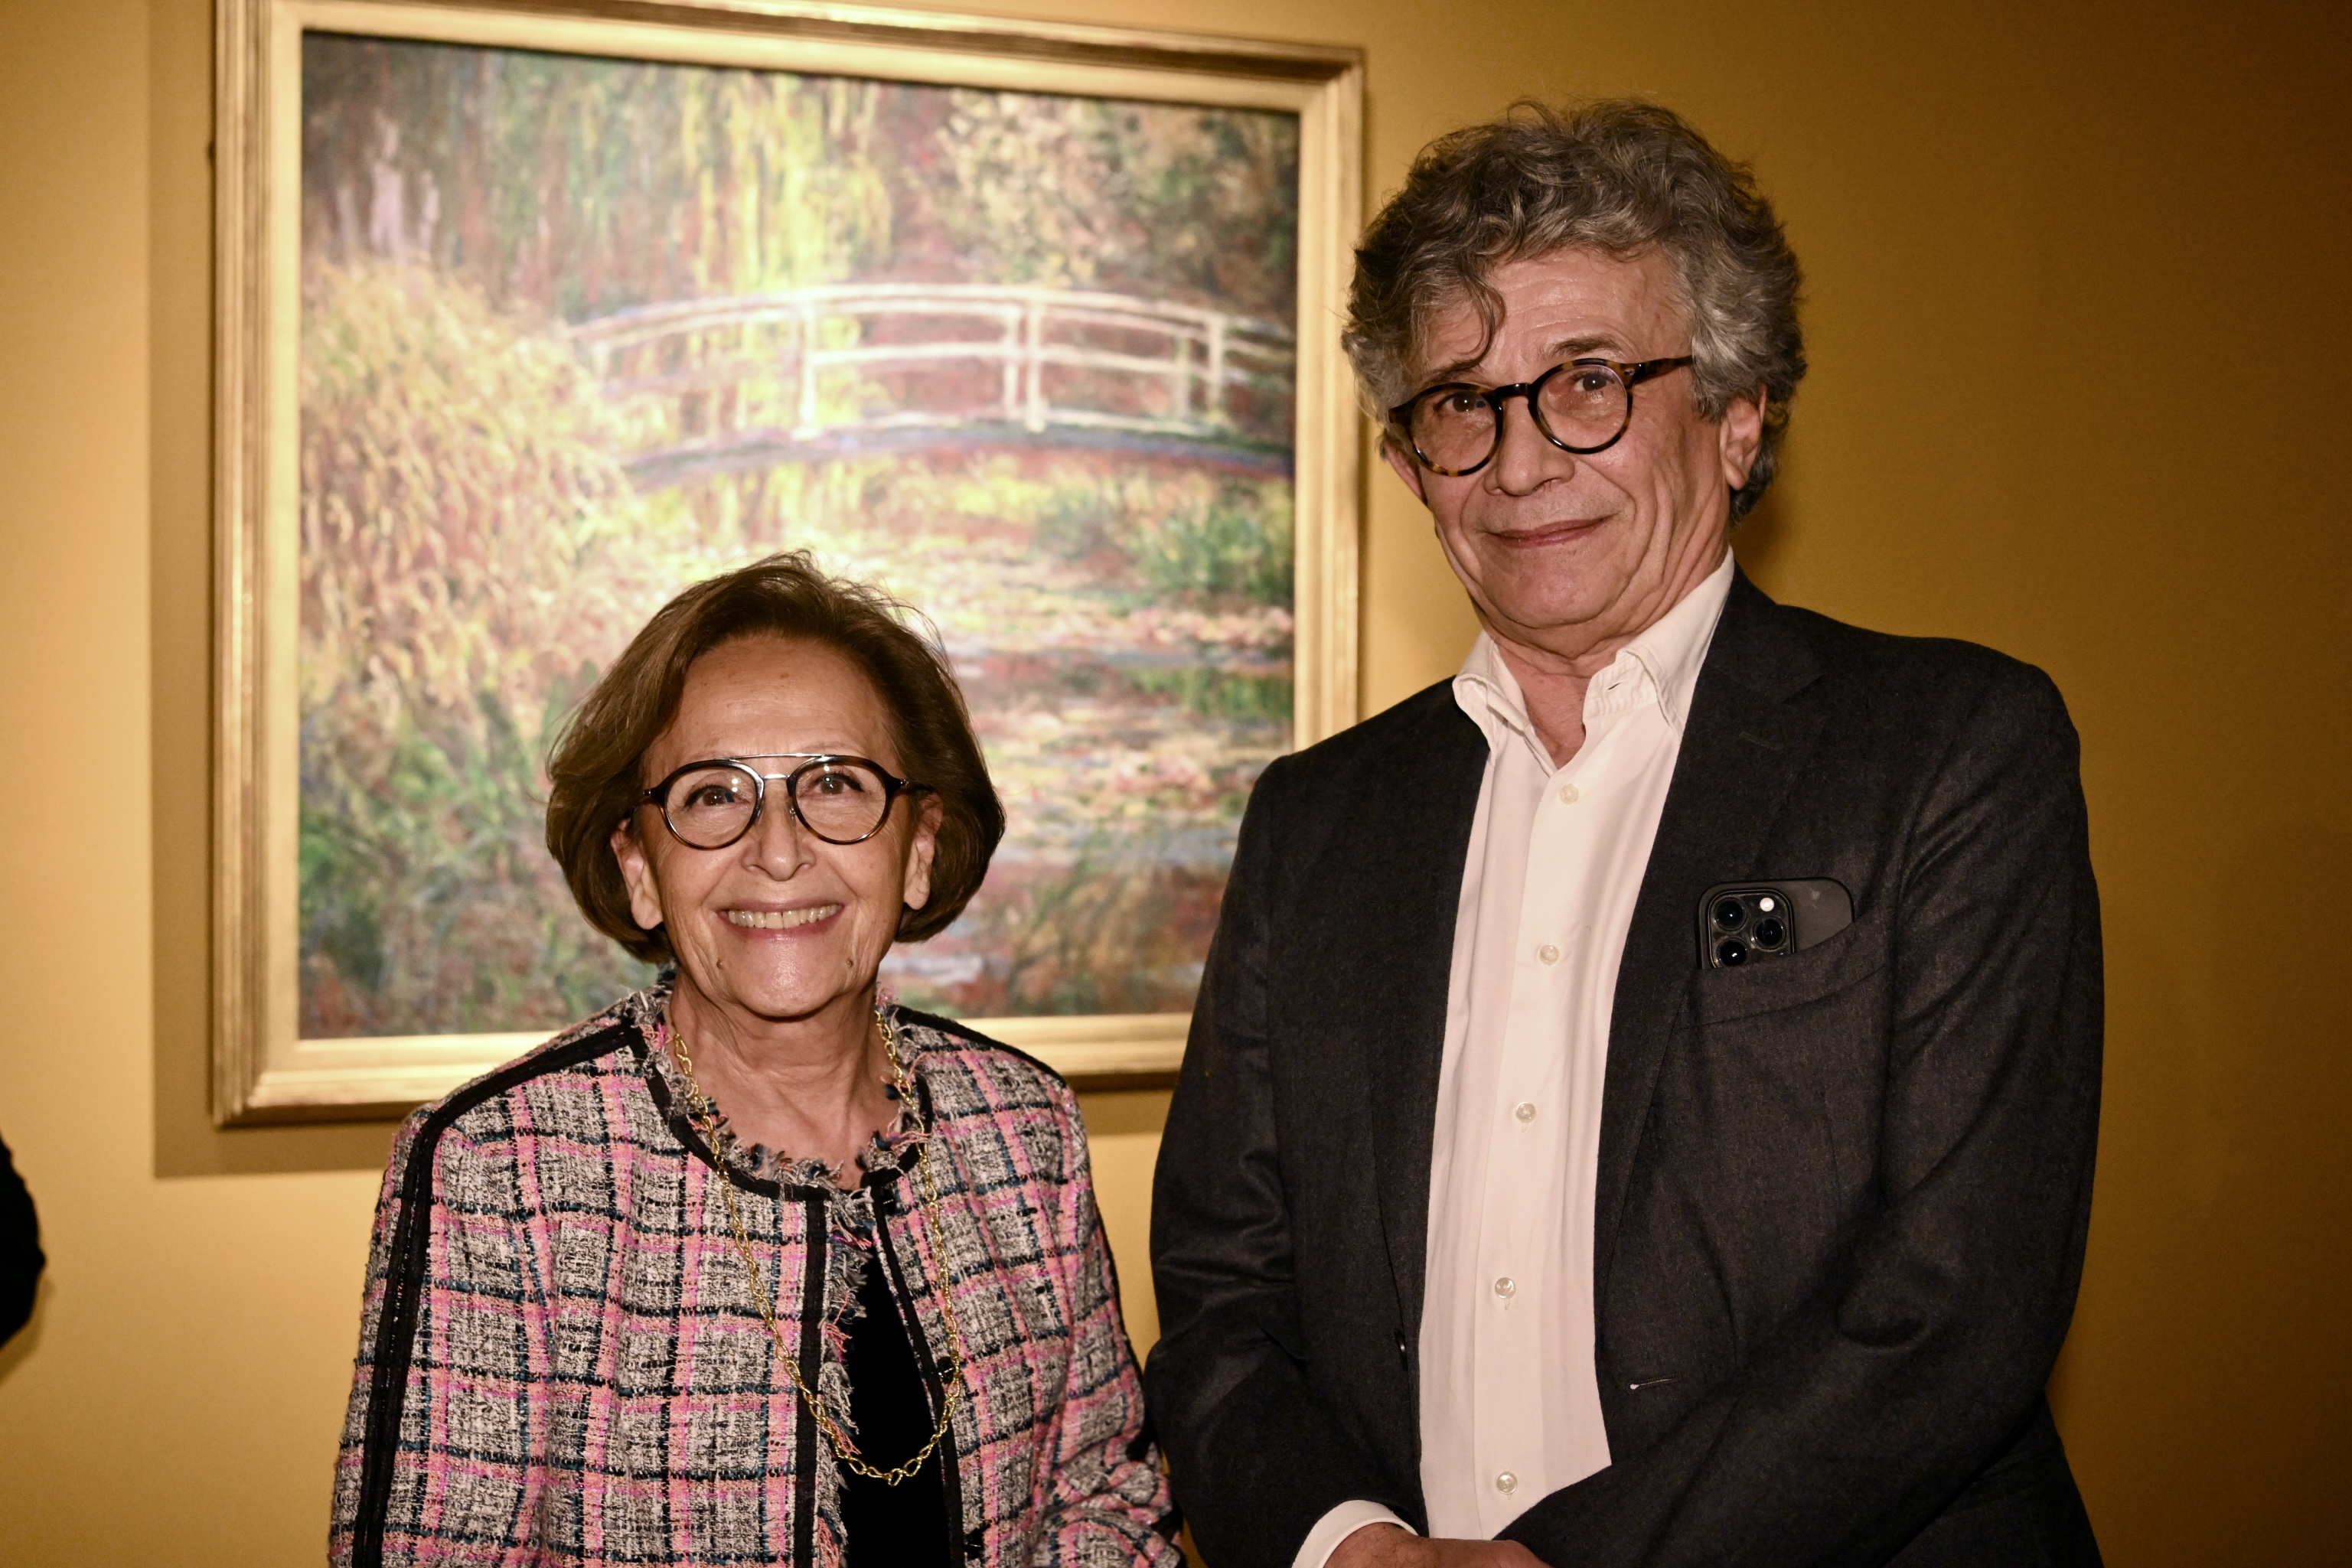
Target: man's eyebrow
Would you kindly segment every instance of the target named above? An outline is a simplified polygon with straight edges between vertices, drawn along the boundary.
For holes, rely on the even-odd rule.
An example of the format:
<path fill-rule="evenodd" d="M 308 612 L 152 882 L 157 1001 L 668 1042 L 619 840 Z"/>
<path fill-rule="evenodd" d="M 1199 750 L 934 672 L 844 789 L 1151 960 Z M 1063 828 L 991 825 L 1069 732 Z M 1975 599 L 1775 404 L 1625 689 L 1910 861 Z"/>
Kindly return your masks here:
<path fill-rule="evenodd" d="M 1604 350 L 1624 351 L 1621 343 L 1612 333 L 1580 334 L 1547 344 L 1545 356 L 1552 363 L 1560 363 Z M 1422 384 L 1425 387 L 1452 382 L 1463 378 L 1484 359 L 1491 347 L 1475 357 L 1465 358 L 1433 368 L 1426 373 Z"/>
<path fill-rule="evenodd" d="M 1443 365 L 1433 367 L 1425 371 L 1420 381 L 1424 387 L 1456 382 L 1465 375 L 1485 356 L 1481 353 L 1478 357 L 1459 359 Z"/>

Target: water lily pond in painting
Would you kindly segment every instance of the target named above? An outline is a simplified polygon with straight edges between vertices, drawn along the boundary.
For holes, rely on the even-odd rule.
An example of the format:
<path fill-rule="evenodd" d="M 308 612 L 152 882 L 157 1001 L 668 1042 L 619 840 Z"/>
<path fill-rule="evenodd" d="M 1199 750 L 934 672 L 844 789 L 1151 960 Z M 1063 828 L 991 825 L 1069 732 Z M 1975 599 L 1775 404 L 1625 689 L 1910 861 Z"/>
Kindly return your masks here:
<path fill-rule="evenodd" d="M 656 608 L 686 584 L 779 549 L 809 549 L 826 570 L 884 585 L 935 624 L 964 686 L 1011 823 L 985 888 L 948 934 L 893 953 L 884 979 L 908 1004 L 972 1017 L 1181 1011 L 1190 1008 L 1249 787 L 1293 734 L 1292 465 L 1298 121 L 1284 113 L 1002 92 L 310 34 L 303 42 L 300 382 L 300 1035 L 310 1039 L 551 1030 L 643 982 L 646 973 L 582 921 L 543 846 L 544 752 L 572 706 Z"/>

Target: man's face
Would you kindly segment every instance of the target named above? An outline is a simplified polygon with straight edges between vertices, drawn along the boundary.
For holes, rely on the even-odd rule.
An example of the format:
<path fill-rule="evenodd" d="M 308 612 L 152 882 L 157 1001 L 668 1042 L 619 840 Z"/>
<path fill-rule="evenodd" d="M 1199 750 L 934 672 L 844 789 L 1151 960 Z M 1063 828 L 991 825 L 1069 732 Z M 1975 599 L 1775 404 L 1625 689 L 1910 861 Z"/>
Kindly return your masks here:
<path fill-rule="evenodd" d="M 1431 510 L 1440 541 L 1488 630 L 1509 643 L 1570 659 L 1636 636 L 1720 562 L 1729 519 L 1729 492 L 1742 483 L 1758 449 L 1763 413 L 1759 402 L 1738 401 L 1719 422 L 1697 413 L 1688 367 L 1643 382 L 1633 389 L 1632 422 L 1616 444 L 1588 456 L 1562 452 L 1534 427 L 1524 398 L 1507 403 L 1501 446 L 1485 467 L 1464 477 L 1433 474 L 1391 445 L 1388 459 Z M 1489 279 L 1503 301 L 1503 320 L 1482 355 L 1480 319 L 1466 301 L 1436 315 L 1422 346 L 1418 386 L 1450 380 L 1494 387 L 1528 382 L 1561 361 L 1590 356 L 1624 363 L 1689 354 L 1692 341 L 1668 260 L 1653 251 L 1625 261 L 1579 249 L 1500 267 Z"/>

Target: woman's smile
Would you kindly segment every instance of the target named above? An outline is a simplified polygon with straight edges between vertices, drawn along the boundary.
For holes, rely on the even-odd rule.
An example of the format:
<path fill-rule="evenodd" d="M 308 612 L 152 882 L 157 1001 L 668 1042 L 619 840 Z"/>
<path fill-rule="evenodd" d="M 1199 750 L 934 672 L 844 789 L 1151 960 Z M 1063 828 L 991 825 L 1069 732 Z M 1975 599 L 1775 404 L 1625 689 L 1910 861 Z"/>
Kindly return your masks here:
<path fill-rule="evenodd" d="M 844 905 L 836 901 L 792 909 L 729 908 L 722 913 L 730 925 L 743 928 L 772 931 L 803 927 L 829 919 L 842 911 Z"/>

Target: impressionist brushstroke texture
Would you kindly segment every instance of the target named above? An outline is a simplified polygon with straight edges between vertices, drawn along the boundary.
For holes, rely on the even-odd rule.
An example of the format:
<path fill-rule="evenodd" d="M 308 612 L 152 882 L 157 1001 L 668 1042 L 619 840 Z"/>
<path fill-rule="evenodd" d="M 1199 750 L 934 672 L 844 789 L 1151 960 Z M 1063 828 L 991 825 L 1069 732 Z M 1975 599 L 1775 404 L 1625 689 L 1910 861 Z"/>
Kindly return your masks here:
<path fill-rule="evenodd" d="M 538 844 L 544 747 L 569 706 L 645 616 L 683 584 L 775 549 L 813 548 L 827 569 L 886 583 L 932 619 L 954 658 L 1013 821 L 990 883 L 950 933 L 896 956 L 885 977 L 910 1003 L 968 1015 L 1175 1011 L 1189 1006 L 1249 784 L 1290 742 L 1293 630 L 1290 339 L 1296 317 L 1297 121 L 1283 114 L 957 89 L 312 35 L 303 47 L 301 1033 L 310 1038 L 553 1029 L 648 978 L 579 922 Z M 794 443 L 794 429 L 904 434 L 922 425 L 920 444 Z M 615 336 L 650 313 L 694 329 Z M 982 298 L 1029 315 L 974 318 Z M 824 315 L 790 301 L 865 301 Z"/>

